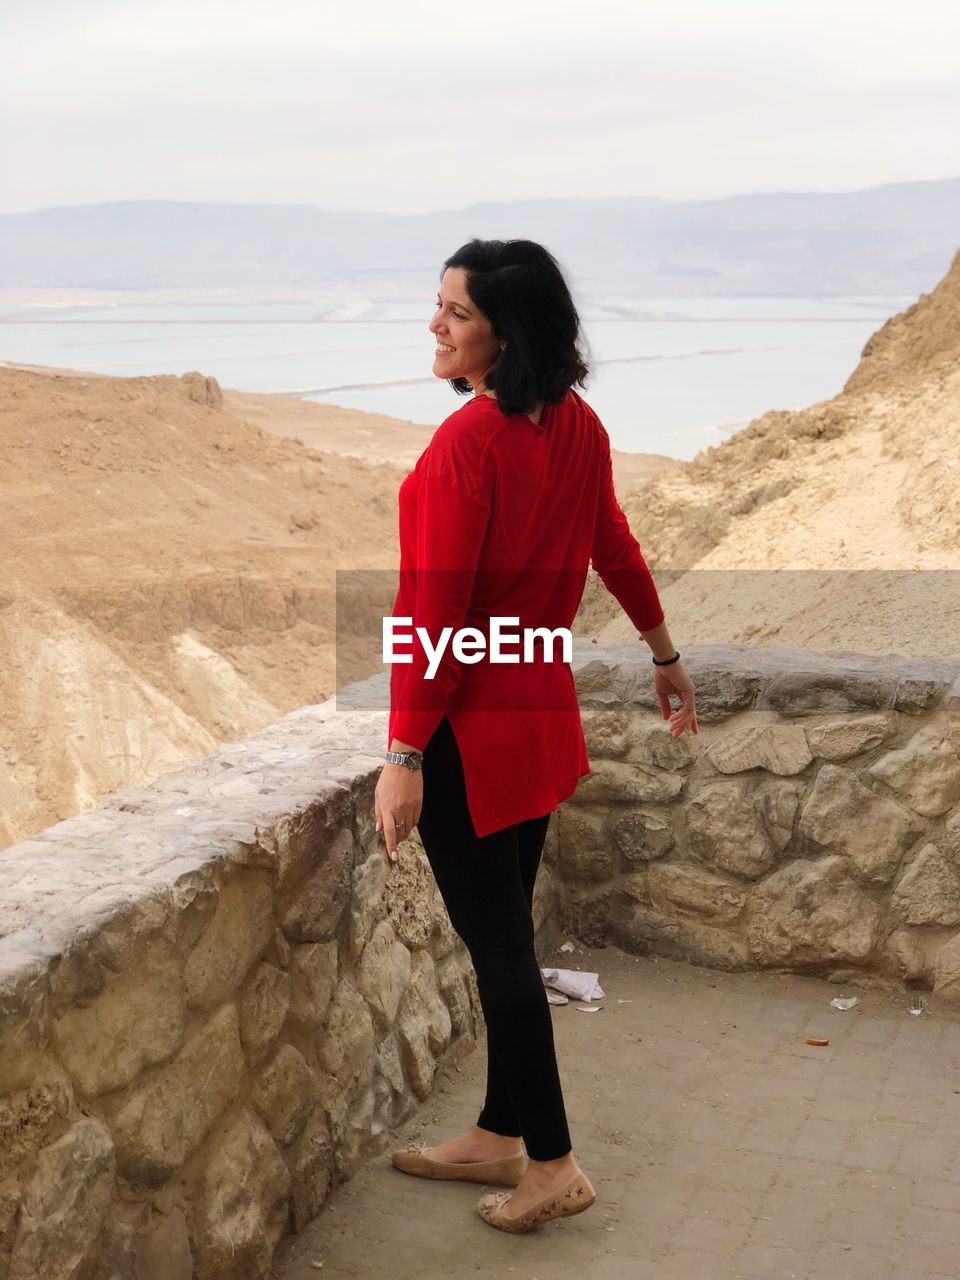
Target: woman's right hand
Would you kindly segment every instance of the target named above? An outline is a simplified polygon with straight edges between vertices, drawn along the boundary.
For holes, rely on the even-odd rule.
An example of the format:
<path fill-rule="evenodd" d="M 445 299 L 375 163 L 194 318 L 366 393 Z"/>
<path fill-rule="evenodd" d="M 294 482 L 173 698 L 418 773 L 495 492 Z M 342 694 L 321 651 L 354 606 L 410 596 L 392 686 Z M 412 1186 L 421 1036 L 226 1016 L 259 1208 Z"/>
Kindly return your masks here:
<path fill-rule="evenodd" d="M 681 736 L 685 729 L 689 727 L 694 735 L 699 733 L 695 705 L 695 693 L 693 685 L 681 661 L 667 665 L 654 667 L 654 688 L 660 704 L 663 719 L 670 721 L 670 733 L 675 738 Z M 681 706 L 671 712 L 670 696 L 673 692 L 681 699 Z"/>

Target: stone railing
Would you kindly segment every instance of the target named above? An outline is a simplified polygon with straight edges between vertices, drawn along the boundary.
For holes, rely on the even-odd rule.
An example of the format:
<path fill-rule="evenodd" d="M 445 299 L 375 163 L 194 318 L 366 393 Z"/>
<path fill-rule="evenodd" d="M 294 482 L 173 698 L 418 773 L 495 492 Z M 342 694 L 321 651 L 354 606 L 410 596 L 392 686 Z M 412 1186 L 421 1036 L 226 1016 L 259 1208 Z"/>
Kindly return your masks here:
<path fill-rule="evenodd" d="M 145 788 L 114 793 L 98 808 L 0 851 L 0 1279 L 5 1280 L 207 1280 L 266 1275 L 279 1238 L 316 1215 L 331 1189 L 386 1144 L 388 1130 L 410 1116 L 431 1091 L 436 1070 L 471 1051 L 483 1026 L 473 971 L 464 945 L 452 930 L 416 834 L 403 843 L 399 863 L 390 865 L 374 826 L 374 794 L 387 729 L 384 710 L 337 713 L 334 701 L 295 712 L 254 738 L 228 745 Z M 547 871 L 534 901 L 539 948 L 553 921 L 555 885 Z M 555 820 L 546 855 L 555 858 Z"/>
<path fill-rule="evenodd" d="M 100 807 L 0 852 L 0 1280 L 213 1280 L 266 1275 L 279 1237 L 301 1227 L 429 1094 L 438 1068 L 470 1051 L 483 1024 L 469 957 L 451 928 L 415 834 L 392 867 L 374 830 L 374 795 L 386 729 L 384 676 L 351 687 L 352 698 L 299 710 L 252 739 L 228 745 L 145 788 L 114 793 Z M 700 735 L 671 739 L 654 698 L 648 651 L 642 644 L 596 646 L 579 640 L 573 657 L 593 771 L 551 822 L 534 905 L 540 955 L 566 932 L 727 967 L 766 966 L 904 977 L 960 997 L 960 661 L 948 664 L 725 646 L 687 650 L 683 657 L 698 690 Z"/>
<path fill-rule="evenodd" d="M 558 813 L 562 925 L 587 942 L 672 955 L 720 969 L 760 967 L 930 987 L 948 998 L 960 999 L 960 658 L 944 662 L 848 653 L 821 655 L 802 649 L 746 649 L 729 645 L 702 646 L 683 655 L 697 692 L 699 734 L 673 739 L 660 715 L 648 663 L 638 664 L 634 646 L 617 644 L 575 668 L 592 771 Z"/>

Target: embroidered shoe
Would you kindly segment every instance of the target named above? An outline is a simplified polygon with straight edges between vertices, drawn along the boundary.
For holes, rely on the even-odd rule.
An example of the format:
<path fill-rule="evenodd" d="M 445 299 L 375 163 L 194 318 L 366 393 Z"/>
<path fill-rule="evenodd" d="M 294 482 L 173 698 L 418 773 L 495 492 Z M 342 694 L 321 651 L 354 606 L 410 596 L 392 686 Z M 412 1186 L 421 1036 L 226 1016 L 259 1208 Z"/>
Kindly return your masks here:
<path fill-rule="evenodd" d="M 477 1210 L 481 1218 L 490 1225 L 508 1232 L 527 1232 L 547 1221 L 581 1212 L 592 1206 L 597 1198 L 595 1189 L 585 1174 L 579 1170 L 565 1186 L 514 1218 L 504 1216 L 501 1209 L 510 1198 L 510 1192 L 492 1192 L 481 1197 L 477 1205 Z"/>
<path fill-rule="evenodd" d="M 427 1144 L 418 1143 L 393 1151 L 390 1156 L 392 1164 L 403 1172 L 430 1179 L 447 1179 L 477 1182 L 486 1185 L 516 1186 L 527 1167 L 528 1158 L 524 1150 L 512 1156 L 494 1160 L 471 1162 L 449 1162 L 437 1161 L 423 1153 Z"/>

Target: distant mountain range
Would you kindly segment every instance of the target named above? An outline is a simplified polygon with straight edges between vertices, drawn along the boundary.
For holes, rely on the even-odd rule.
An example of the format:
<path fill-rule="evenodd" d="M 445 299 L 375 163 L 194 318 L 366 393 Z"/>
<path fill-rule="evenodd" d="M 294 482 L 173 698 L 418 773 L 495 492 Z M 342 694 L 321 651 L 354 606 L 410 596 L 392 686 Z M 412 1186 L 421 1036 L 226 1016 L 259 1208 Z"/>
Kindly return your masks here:
<path fill-rule="evenodd" d="M 250 289 L 265 293 L 353 289 L 380 297 L 416 295 L 435 286 L 444 259 L 469 237 L 537 239 L 554 251 L 581 295 L 616 298 L 760 295 L 915 295 L 934 286 L 944 274 L 960 241 L 960 178 L 935 181 L 896 183 L 845 193 L 759 193 L 707 200 L 673 201 L 654 198 L 564 199 L 488 203 L 418 215 L 333 211 L 314 206 L 133 201 L 50 208 L 0 216 L 0 286 L 8 288 L 161 289 Z"/>

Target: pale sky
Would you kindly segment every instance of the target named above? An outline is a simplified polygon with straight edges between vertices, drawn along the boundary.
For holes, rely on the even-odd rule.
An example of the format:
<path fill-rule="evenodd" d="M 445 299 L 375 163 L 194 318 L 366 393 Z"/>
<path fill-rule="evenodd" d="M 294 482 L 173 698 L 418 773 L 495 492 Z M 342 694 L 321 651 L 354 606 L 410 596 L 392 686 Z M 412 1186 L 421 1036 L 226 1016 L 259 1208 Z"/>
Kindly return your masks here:
<path fill-rule="evenodd" d="M 847 191 L 893 182 L 960 176 L 960 4 L 949 0 L 660 0 L 460 0 L 7 0 L 0 10 L 0 212 L 135 199 L 313 204 L 329 208 L 415 213 L 492 201 L 548 197 L 650 196 L 693 199 L 763 191 Z"/>

